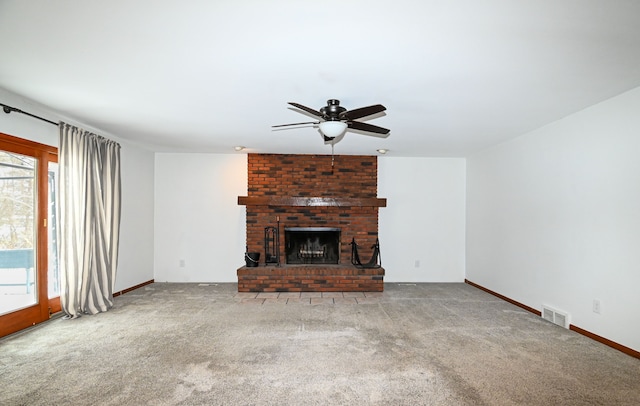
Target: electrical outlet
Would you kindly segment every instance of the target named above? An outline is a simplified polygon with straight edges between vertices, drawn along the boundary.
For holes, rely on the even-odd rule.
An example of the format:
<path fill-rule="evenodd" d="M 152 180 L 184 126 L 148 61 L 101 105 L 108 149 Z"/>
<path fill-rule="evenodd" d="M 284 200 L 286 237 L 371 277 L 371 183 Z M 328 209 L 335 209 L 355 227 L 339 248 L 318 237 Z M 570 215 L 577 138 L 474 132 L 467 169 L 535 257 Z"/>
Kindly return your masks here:
<path fill-rule="evenodd" d="M 420 262 L 419 260 L 415 260 L 414 266 L 415 268 L 419 268 L 420 266 Z"/>
<path fill-rule="evenodd" d="M 601 304 L 600 300 L 596 299 L 594 299 L 593 302 L 593 312 L 599 314 L 601 313 Z"/>
<path fill-rule="evenodd" d="M 184 268 L 185 266 L 185 260 L 183 259 L 182 258 L 179 262 L 179 264 L 180 268 Z"/>

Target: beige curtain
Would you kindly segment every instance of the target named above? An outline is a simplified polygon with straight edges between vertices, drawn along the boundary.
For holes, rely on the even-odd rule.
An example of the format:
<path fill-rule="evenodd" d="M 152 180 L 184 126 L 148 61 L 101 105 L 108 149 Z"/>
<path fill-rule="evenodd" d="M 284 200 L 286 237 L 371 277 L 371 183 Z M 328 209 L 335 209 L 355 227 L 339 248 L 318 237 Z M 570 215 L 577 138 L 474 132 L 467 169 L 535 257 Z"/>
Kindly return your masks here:
<path fill-rule="evenodd" d="M 59 163 L 59 212 L 60 226 L 58 230 L 59 252 L 59 264 L 61 272 L 61 305 L 68 318 L 75 318 L 83 314 L 93 314 L 106 311 L 113 306 L 113 293 L 117 266 L 121 200 L 120 169 L 120 145 L 115 142 L 65 123 L 60 122 Z"/>

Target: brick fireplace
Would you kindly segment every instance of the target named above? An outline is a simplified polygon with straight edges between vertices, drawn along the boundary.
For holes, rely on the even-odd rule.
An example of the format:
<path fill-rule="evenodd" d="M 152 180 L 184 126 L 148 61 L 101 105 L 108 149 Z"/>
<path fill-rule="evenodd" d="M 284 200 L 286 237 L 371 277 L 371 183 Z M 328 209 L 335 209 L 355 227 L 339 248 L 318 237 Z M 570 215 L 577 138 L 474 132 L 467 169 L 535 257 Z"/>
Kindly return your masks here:
<path fill-rule="evenodd" d="M 246 206 L 246 243 L 248 252 L 261 252 L 260 262 L 257 267 L 242 267 L 238 269 L 238 290 L 242 292 L 257 291 L 383 291 L 384 268 L 358 268 L 351 264 L 351 242 L 354 237 L 360 249 L 361 258 L 368 259 L 378 236 L 378 207 L 386 207 L 386 199 L 377 198 L 377 157 L 340 155 L 332 157 L 327 155 L 248 154 L 248 196 L 238 196 L 238 204 Z M 336 230 L 339 238 L 335 264 L 317 263 L 303 260 L 296 263 L 287 263 L 285 230 Z M 280 265 L 265 262 L 265 227 L 276 227 L 279 231 L 279 242 L 271 245 L 279 248 Z M 316 247 L 305 251 L 315 255 L 321 251 Z"/>

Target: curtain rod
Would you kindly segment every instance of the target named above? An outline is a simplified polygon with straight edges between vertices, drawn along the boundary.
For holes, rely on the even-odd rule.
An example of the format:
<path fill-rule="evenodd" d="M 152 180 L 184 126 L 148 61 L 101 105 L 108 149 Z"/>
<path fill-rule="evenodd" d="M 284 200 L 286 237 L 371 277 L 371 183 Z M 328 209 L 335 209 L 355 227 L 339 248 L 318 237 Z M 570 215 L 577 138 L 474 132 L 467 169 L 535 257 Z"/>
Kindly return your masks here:
<path fill-rule="evenodd" d="M 24 114 L 43 121 L 47 122 L 56 126 L 59 124 L 55 122 L 39 116 L 26 112 L 14 107 L 9 106 L 2 103 L 0 103 L 0 104 L 3 108 L 3 111 L 8 114 L 12 112 L 15 112 Z"/>

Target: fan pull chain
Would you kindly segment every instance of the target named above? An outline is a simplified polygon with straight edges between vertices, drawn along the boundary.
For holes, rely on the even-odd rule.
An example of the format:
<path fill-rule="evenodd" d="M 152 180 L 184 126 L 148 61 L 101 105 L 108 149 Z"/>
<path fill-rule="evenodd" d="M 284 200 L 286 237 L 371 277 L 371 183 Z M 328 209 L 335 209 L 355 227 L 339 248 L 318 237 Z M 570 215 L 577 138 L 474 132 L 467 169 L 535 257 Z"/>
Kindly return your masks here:
<path fill-rule="evenodd" d="M 331 169 L 332 175 L 334 172 L 334 145 L 332 142 L 331 146 L 332 150 L 331 161 Z"/>

